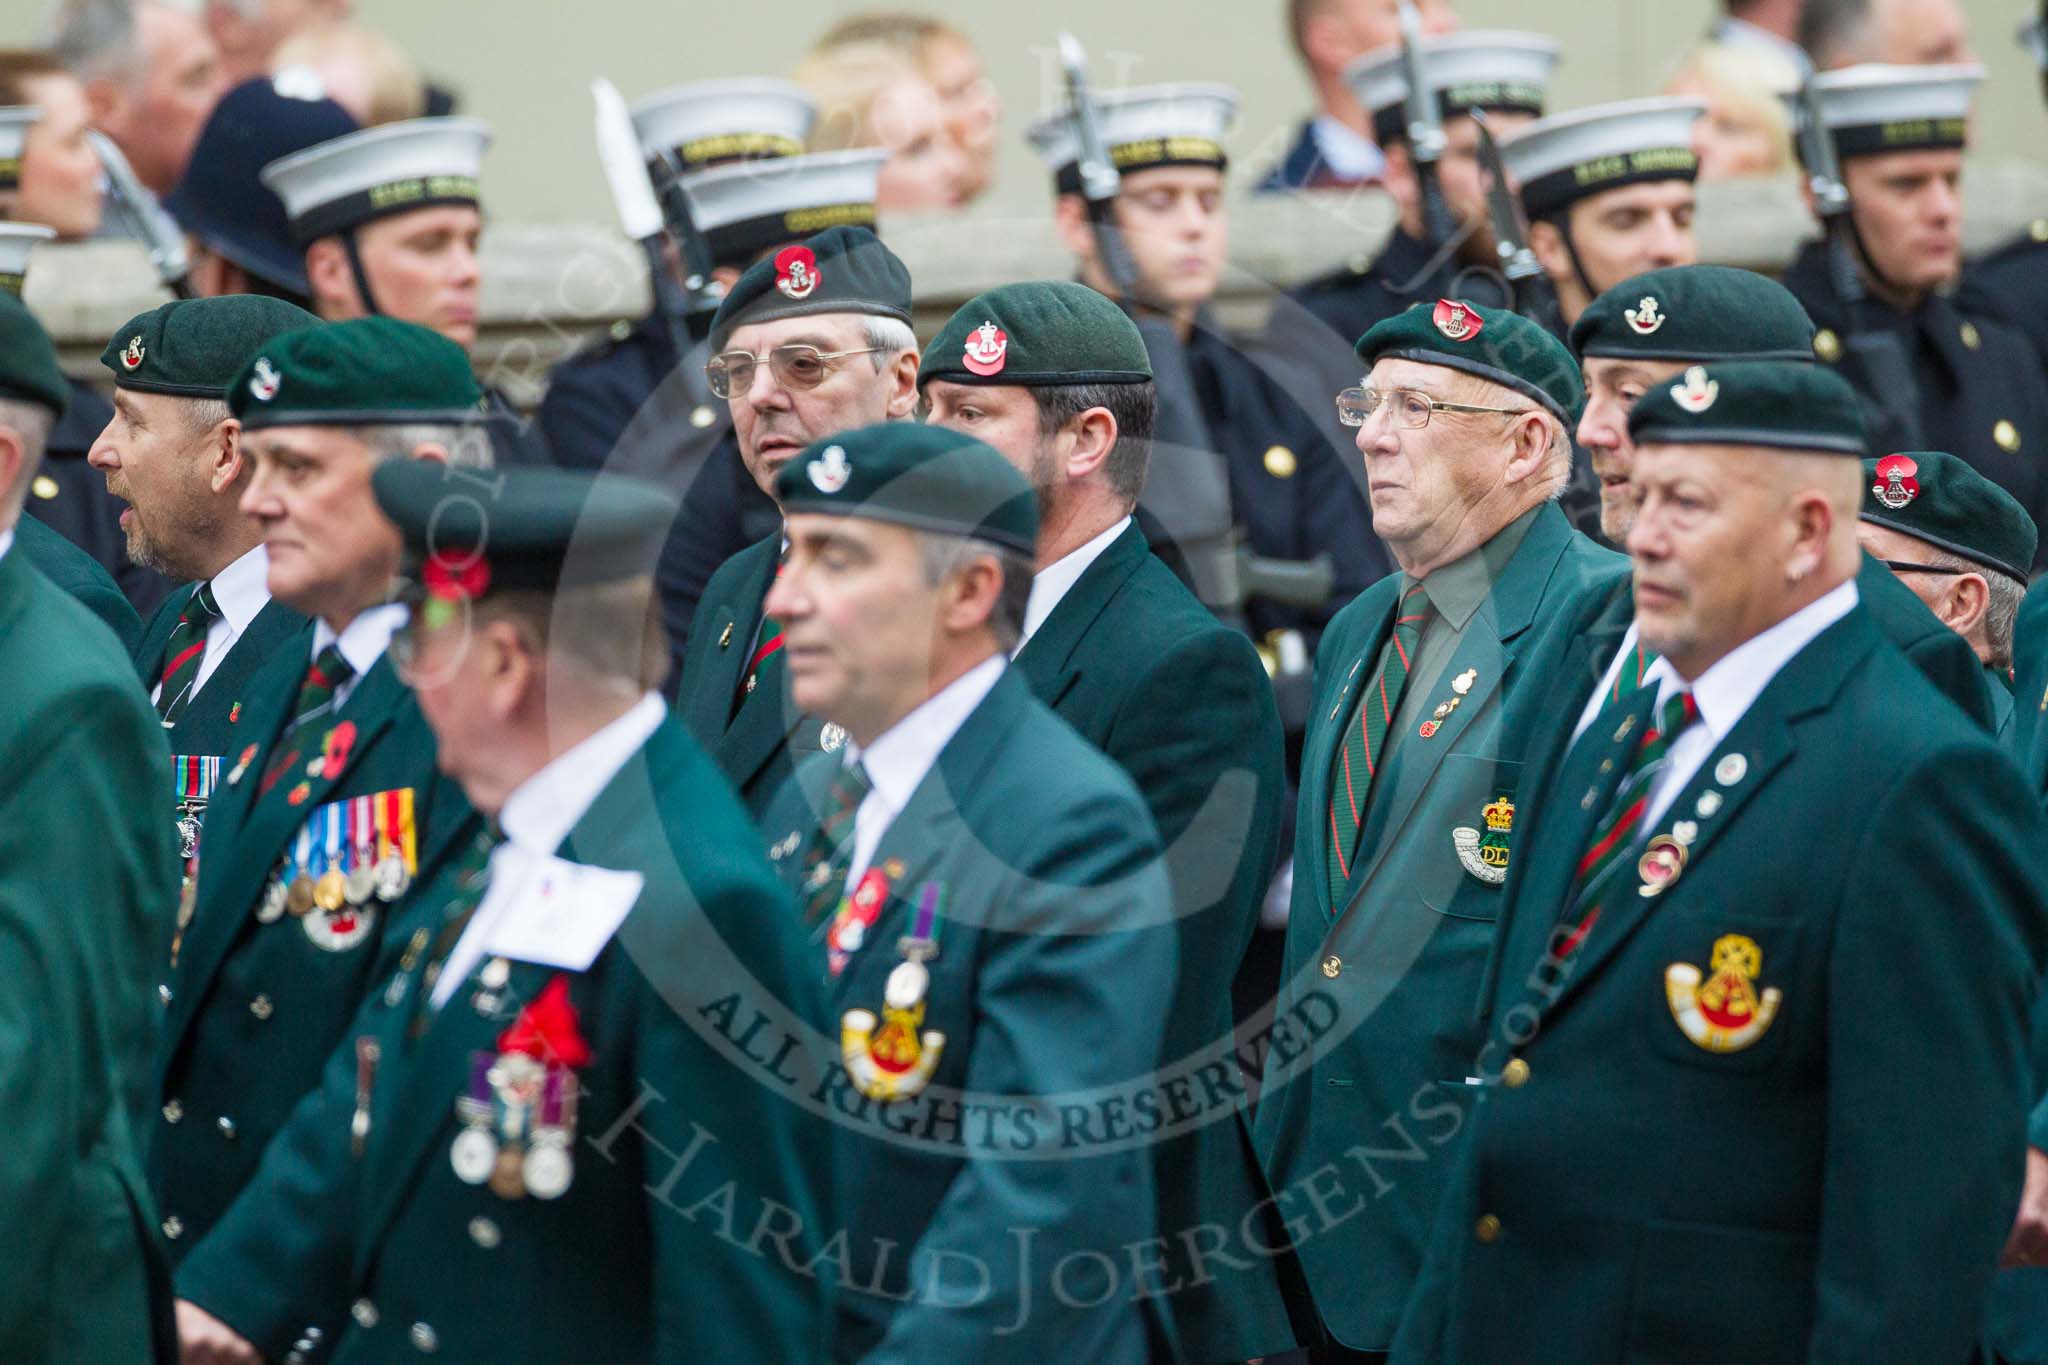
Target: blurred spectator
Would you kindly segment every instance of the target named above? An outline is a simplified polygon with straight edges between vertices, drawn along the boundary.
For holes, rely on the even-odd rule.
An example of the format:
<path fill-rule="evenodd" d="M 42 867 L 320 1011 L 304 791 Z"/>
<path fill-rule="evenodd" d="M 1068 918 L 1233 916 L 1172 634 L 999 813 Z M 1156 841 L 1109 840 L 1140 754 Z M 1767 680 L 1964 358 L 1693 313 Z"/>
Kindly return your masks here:
<path fill-rule="evenodd" d="M 817 43 L 815 52 L 864 44 L 885 45 L 917 65 L 940 99 L 947 130 L 966 162 L 962 183 L 962 202 L 981 196 L 993 181 L 998 142 L 997 132 L 1001 111 L 1000 101 L 977 52 L 964 33 L 936 17 L 906 12 L 873 12 L 854 15 L 833 26 Z"/>
<path fill-rule="evenodd" d="M 876 206 L 878 215 L 956 210 L 964 204 L 971 177 L 967 157 L 946 130 L 942 105 L 934 87 L 911 62 L 883 44 L 861 43 L 814 51 L 801 62 L 790 78 L 811 96 L 819 114 L 809 142 L 813 152 L 878 146 L 889 153 L 878 180 Z"/>
<path fill-rule="evenodd" d="M 1805 0 L 1799 31 L 1800 43 L 1818 69 L 1827 70 L 1867 63 L 1921 65 L 1974 61 L 1964 16 L 1957 0 Z"/>
<path fill-rule="evenodd" d="M 308 307 L 310 291 L 301 248 L 292 235 L 283 202 L 259 177 L 264 164 L 357 130 L 356 120 L 332 99 L 297 97 L 280 90 L 272 81 L 261 77 L 242 82 L 221 99 L 205 126 L 182 181 L 163 204 L 187 235 L 194 288 L 203 297 L 245 293 L 271 294 Z"/>
<path fill-rule="evenodd" d="M 179 181 L 205 119 L 227 85 L 218 54 L 191 0 L 64 0 L 58 9 L 53 51 L 84 85 L 90 122 L 119 145 L 142 184 L 159 197 Z"/>
<path fill-rule="evenodd" d="M 1804 0 L 1725 0 L 1725 15 L 1708 34 L 1710 41 L 1739 51 L 1763 53 L 1790 68 L 1794 87 L 1811 71 L 1811 62 L 1799 42 Z"/>
<path fill-rule="evenodd" d="M 40 50 L 0 50 L 0 106 L 36 106 L 41 113 L 28 128 L 23 146 L 19 187 L 10 194 L 0 194 L 0 217 L 51 227 L 62 240 L 89 238 L 98 228 L 103 206 L 99 162 L 87 138 L 87 112 L 83 87 L 54 56 Z"/>
<path fill-rule="evenodd" d="M 274 69 L 279 48 L 299 33 L 350 19 L 354 0 L 206 0 L 204 21 L 217 47 L 230 85 Z"/>
<path fill-rule="evenodd" d="M 1344 69 L 1364 53 L 1401 41 L 1397 0 L 1288 0 L 1289 22 L 1293 45 L 1307 69 L 1319 112 L 1305 121 L 1285 157 L 1257 186 L 1260 191 L 1341 188 L 1376 182 L 1384 175 L 1385 161 L 1372 137 L 1371 120 L 1344 78 Z M 1458 27 L 1450 0 L 1416 0 L 1424 34 L 1443 34 Z"/>
<path fill-rule="evenodd" d="M 1709 41 L 1696 49 L 1665 88 L 1666 94 L 1698 97 L 1707 100 L 1707 114 L 1694 125 L 1700 180 L 1776 175 L 1788 169 L 1792 160 L 1791 129 L 1782 93 L 1796 89 L 1801 77 L 1792 66 L 1761 47 Z"/>
<path fill-rule="evenodd" d="M 275 51 L 273 73 L 280 92 L 300 98 L 327 98 L 338 102 L 363 127 L 421 117 L 426 111 L 425 87 L 417 67 L 398 45 L 378 32 L 356 24 L 340 23 L 309 29 L 289 39 Z"/>

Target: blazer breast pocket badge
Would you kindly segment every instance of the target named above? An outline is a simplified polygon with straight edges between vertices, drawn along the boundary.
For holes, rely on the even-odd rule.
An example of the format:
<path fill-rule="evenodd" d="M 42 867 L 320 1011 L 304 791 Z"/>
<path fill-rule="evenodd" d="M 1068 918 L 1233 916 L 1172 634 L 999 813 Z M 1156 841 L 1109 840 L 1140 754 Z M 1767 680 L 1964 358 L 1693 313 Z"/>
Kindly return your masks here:
<path fill-rule="evenodd" d="M 1498 886 L 1503 882 L 1508 868 L 1515 807 L 1509 795 L 1503 792 L 1481 809 L 1483 829 L 1470 826 L 1453 828 L 1452 839 L 1459 862 L 1470 875 L 1487 885 Z"/>
<path fill-rule="evenodd" d="M 1756 983 L 1762 968 L 1762 951 L 1756 942 L 1744 935 L 1727 934 L 1714 941 L 1707 976 L 1695 964 L 1673 962 L 1664 973 L 1667 1002 L 1675 1022 L 1688 1039 L 1703 1050 L 1723 1054 L 1739 1052 L 1757 1043 L 1770 1028 L 1782 1002 L 1782 991 L 1775 986 L 1758 990 Z"/>
<path fill-rule="evenodd" d="M 922 1092 L 936 1071 L 946 1040 L 942 1031 L 924 1028 L 930 982 L 928 963 L 937 958 L 943 891 L 938 882 L 927 882 L 920 888 L 912 928 L 897 944 L 901 957 L 885 980 L 882 1019 L 866 1008 L 845 1010 L 841 1023 L 841 1059 L 849 1077 L 863 1095 L 883 1103 L 912 1098 Z"/>

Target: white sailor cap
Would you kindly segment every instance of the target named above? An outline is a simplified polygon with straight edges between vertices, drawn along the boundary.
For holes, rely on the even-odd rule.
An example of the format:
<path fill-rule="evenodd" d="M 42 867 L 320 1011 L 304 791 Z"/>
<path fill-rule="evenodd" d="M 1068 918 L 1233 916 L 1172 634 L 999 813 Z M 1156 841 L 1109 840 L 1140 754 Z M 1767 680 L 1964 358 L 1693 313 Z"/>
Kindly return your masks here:
<path fill-rule="evenodd" d="M 2031 57 L 2038 68 L 2048 73 L 2048 24 L 2038 17 L 2024 22 L 2016 32 L 2016 41 Z"/>
<path fill-rule="evenodd" d="M 1239 108 L 1238 92 L 1225 85 L 1204 83 L 1185 83 L 1134 88 L 1094 96 L 1097 120 L 1108 155 L 1120 174 L 1168 166 L 1203 166 L 1224 170 L 1228 163 L 1223 143 Z M 1025 134 L 1035 151 L 1054 171 L 1056 188 L 1059 193 L 1079 193 L 1079 144 L 1067 104 L 1031 123 Z"/>
<path fill-rule="evenodd" d="M 635 102 L 628 111 L 645 156 L 650 162 L 663 153 L 673 153 L 685 174 L 738 160 L 800 155 L 815 119 L 815 106 L 802 88 L 783 80 L 757 78 L 692 82 L 656 92 Z"/>
<path fill-rule="evenodd" d="M 862 148 L 729 164 L 682 178 L 681 183 L 697 226 L 704 235 L 716 264 L 745 267 L 766 250 L 839 226 L 874 227 L 878 175 L 889 154 L 882 149 Z"/>
<path fill-rule="evenodd" d="M 1974 96 L 1985 75 L 1982 65 L 1969 63 L 1940 65 L 1898 65 L 1864 64 L 1821 73 L 1812 78 L 1822 117 L 1840 158 L 1904 151 L 1963 148 L 1967 143 L 1969 115 Z M 1803 119 L 1804 106 L 1795 96 L 1791 98 L 1796 121 Z"/>
<path fill-rule="evenodd" d="M 32 105 L 0 106 L 0 193 L 18 188 L 21 179 L 22 163 L 27 132 L 42 116 L 42 108 Z"/>
<path fill-rule="evenodd" d="M 19 296 L 22 292 L 30 256 L 37 244 L 53 239 L 56 234 L 52 228 L 38 224 L 11 222 L 0 222 L 0 291 Z"/>
<path fill-rule="evenodd" d="M 1543 114 L 1548 83 L 1562 53 L 1559 43 L 1544 35 L 1520 31 L 1476 30 L 1422 38 L 1417 51 L 1425 82 L 1437 93 L 1440 117 L 1448 118 L 1474 111 Z M 1403 47 L 1397 43 L 1367 52 L 1345 67 L 1344 79 L 1373 119 L 1376 138 L 1382 143 L 1406 137 L 1408 121 L 1405 106 L 1409 91 Z"/>
<path fill-rule="evenodd" d="M 1501 140 L 1502 163 L 1511 181 L 1518 185 L 1525 213 L 1533 220 L 1548 217 L 1584 198 L 1628 185 L 1652 181 L 1697 179 L 1698 161 L 1693 142 L 1693 124 L 1706 110 L 1705 100 L 1682 97 L 1657 97 L 1604 104 L 1546 117 Z"/>
<path fill-rule="evenodd" d="M 385 215 L 445 204 L 476 204 L 479 199 L 478 172 L 491 137 L 487 124 L 470 118 L 430 117 L 385 124 L 326 141 L 264 165 L 259 179 L 282 200 L 299 246 Z"/>

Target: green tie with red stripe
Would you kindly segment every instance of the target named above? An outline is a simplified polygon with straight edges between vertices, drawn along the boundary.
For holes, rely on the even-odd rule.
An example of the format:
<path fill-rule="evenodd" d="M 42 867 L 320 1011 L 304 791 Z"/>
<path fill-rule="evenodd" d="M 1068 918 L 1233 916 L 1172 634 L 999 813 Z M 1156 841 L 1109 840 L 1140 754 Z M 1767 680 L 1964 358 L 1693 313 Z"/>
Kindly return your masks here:
<path fill-rule="evenodd" d="M 1628 853 L 1642 832 L 1652 788 L 1663 771 L 1672 743 L 1699 718 L 1694 694 L 1688 689 L 1672 693 L 1657 706 L 1655 724 L 1644 729 L 1619 787 L 1574 873 L 1574 891 L 1566 916 L 1578 922 L 1561 949 L 1561 956 L 1576 950 L 1599 917 L 1602 902 L 1623 879 Z M 1642 714 L 1648 709 L 1639 706 L 1630 714 Z M 1608 717 L 1603 715 L 1594 725 L 1602 725 Z"/>
<path fill-rule="evenodd" d="M 1640 690 L 1644 674 L 1659 657 L 1657 653 L 1646 648 L 1639 638 L 1624 654 L 1614 682 L 1607 691 L 1603 705 L 1610 705 L 1630 699 Z"/>
<path fill-rule="evenodd" d="M 1332 908 L 1341 907 L 1357 849 L 1357 843 L 1393 716 L 1398 710 L 1422 631 L 1433 609 L 1421 583 L 1410 585 L 1397 605 L 1390 638 L 1379 673 L 1363 693 L 1333 762 L 1328 828 L 1330 844 L 1326 870 Z"/>
<path fill-rule="evenodd" d="M 202 581 L 194 590 L 167 642 L 156 706 L 164 727 L 175 725 L 195 693 L 211 624 L 222 616 L 210 584 Z"/>
<path fill-rule="evenodd" d="M 259 794 L 267 793 L 292 763 L 303 757 L 304 748 L 311 739 L 310 731 L 327 717 L 336 689 L 354 676 L 354 667 L 342 653 L 337 643 L 330 643 L 318 656 L 305 674 L 293 708 L 293 719 L 267 765 L 259 787 Z"/>

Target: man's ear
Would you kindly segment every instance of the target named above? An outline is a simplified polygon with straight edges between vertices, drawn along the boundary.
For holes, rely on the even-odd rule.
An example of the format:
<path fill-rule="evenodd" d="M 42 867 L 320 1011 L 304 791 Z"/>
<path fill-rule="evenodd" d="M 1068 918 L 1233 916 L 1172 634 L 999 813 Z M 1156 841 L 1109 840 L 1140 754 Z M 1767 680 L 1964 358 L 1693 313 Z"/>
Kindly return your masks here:
<path fill-rule="evenodd" d="M 211 451 L 208 478 L 210 490 L 217 495 L 246 482 L 250 467 L 242 452 L 240 440 L 241 425 L 238 419 L 229 417 L 216 424 L 211 435 Z"/>
<path fill-rule="evenodd" d="M 1801 581 L 1824 567 L 1827 563 L 1836 515 L 1835 507 L 1826 491 L 1810 489 L 1795 495 L 1791 509 L 1793 540 L 1787 560 L 1787 578 L 1793 582 Z"/>
<path fill-rule="evenodd" d="M 1936 615 L 1957 634 L 1969 639 L 1982 623 L 1989 604 L 1989 583 L 1980 573 L 1968 572 L 1951 576 Z"/>
<path fill-rule="evenodd" d="M 13 525 L 25 495 L 25 490 L 19 486 L 24 482 L 26 446 L 19 432 L 7 425 L 0 423 L 0 515 L 0 530 Z"/>
<path fill-rule="evenodd" d="M 99 77 L 85 83 L 83 87 L 87 110 L 87 121 L 90 126 L 103 131 L 112 123 L 118 123 L 125 112 L 127 100 L 119 82 L 107 77 Z"/>
<path fill-rule="evenodd" d="M 426 442 L 414 447 L 411 453 L 412 458 L 447 465 L 451 456 L 447 449 L 437 442 Z"/>
<path fill-rule="evenodd" d="M 908 419 L 916 411 L 919 400 L 917 377 L 921 361 L 921 352 L 912 348 L 899 353 L 892 363 L 890 375 L 893 387 L 886 410 L 887 420 L 896 421 Z"/>
<path fill-rule="evenodd" d="M 987 625 L 992 618 L 1003 588 L 1003 569 L 994 554 L 982 554 L 973 557 L 949 579 L 940 605 L 940 620 L 950 633 L 963 633 Z"/>
<path fill-rule="evenodd" d="M 1073 444 L 1064 461 L 1064 472 L 1069 481 L 1091 477 L 1104 466 L 1116 445 L 1119 433 L 1115 417 L 1108 409 L 1097 407 L 1084 410 L 1068 423 L 1065 432 L 1071 434 Z"/>
<path fill-rule="evenodd" d="M 1053 219 L 1056 232 L 1064 249 L 1083 262 L 1092 262 L 1096 253 L 1096 244 L 1092 225 L 1082 195 L 1071 193 L 1061 193 L 1055 198 Z"/>
<path fill-rule="evenodd" d="M 1528 244 L 1548 276 L 1554 280 L 1570 278 L 1572 274 L 1572 265 L 1563 235 L 1555 224 L 1547 220 L 1536 220 L 1530 224 Z"/>
<path fill-rule="evenodd" d="M 1528 413 L 1512 419 L 1507 433 L 1510 449 L 1504 473 L 1505 481 L 1511 486 L 1540 474 L 1549 458 L 1552 447 L 1552 425 L 1537 413 Z"/>

